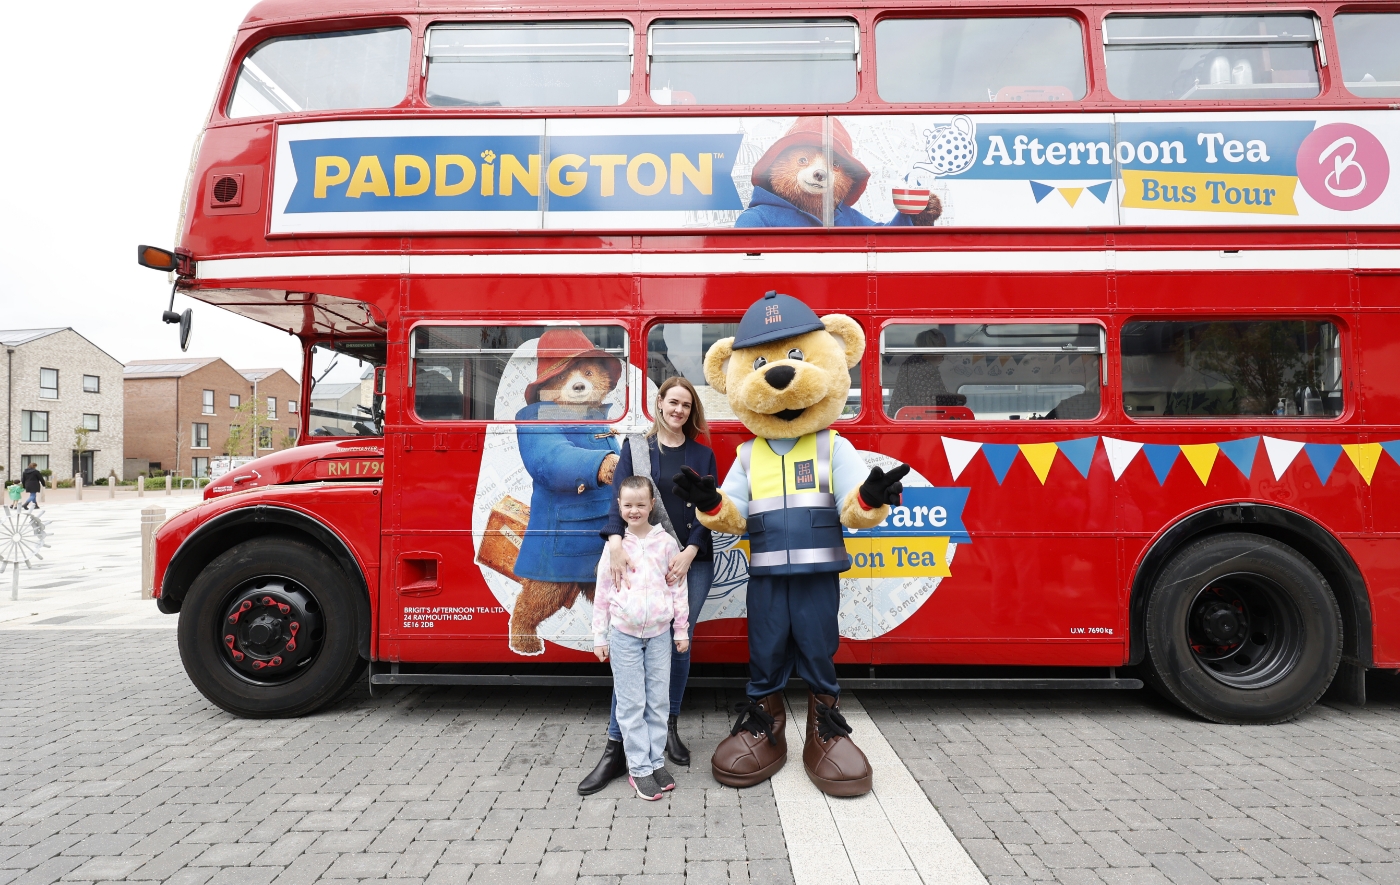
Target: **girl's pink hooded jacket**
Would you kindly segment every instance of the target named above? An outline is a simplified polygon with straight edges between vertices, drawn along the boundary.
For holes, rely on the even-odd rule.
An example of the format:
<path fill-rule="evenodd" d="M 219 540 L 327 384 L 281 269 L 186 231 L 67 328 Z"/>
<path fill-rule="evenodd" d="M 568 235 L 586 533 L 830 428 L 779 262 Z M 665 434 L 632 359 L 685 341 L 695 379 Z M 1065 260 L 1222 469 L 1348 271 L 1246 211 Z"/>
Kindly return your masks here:
<path fill-rule="evenodd" d="M 609 626 L 616 627 L 620 632 L 639 638 L 649 638 L 662 634 L 671 624 L 675 639 L 686 639 L 688 635 L 688 591 L 684 580 L 674 587 L 665 581 L 670 561 L 680 552 L 676 541 L 660 527 L 654 527 L 646 537 L 640 537 L 629 529 L 622 534 L 622 542 L 632 565 L 622 584 L 615 584 L 611 578 L 609 553 L 605 548 L 598 567 L 594 604 L 593 627 L 595 646 L 607 646 Z"/>

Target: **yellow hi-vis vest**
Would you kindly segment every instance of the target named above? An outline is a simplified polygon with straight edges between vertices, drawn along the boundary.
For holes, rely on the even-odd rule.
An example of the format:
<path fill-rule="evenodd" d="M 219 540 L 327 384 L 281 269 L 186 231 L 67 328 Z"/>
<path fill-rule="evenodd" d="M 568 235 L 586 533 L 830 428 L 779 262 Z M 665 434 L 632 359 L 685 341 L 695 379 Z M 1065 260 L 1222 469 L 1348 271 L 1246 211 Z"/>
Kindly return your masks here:
<path fill-rule="evenodd" d="M 832 450 L 838 433 L 829 429 L 800 437 L 790 452 L 780 456 L 761 438 L 741 444 L 737 454 L 748 476 L 750 488 L 749 514 L 747 524 L 750 546 L 750 575 L 787 575 L 846 571 L 850 567 L 833 487 Z"/>

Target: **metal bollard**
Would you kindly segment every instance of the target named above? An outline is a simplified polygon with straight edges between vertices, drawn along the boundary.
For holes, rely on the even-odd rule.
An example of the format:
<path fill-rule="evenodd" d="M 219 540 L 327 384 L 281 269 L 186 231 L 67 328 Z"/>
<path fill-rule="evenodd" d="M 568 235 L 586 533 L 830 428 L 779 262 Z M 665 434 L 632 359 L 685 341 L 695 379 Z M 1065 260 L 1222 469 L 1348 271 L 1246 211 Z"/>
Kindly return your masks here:
<path fill-rule="evenodd" d="M 74 486 L 76 493 L 76 500 L 81 502 L 82 498 L 83 481 L 81 474 L 75 474 L 74 479 Z"/>
<path fill-rule="evenodd" d="M 146 477 L 144 473 L 138 475 L 137 482 L 137 497 L 144 497 L 145 486 L 146 482 Z"/>
<path fill-rule="evenodd" d="M 154 534 L 165 518 L 165 508 L 152 506 L 141 509 L 142 576 L 141 599 L 153 599 L 154 565 Z"/>
<path fill-rule="evenodd" d="M 117 482 L 117 478 L 113 472 L 107 478 L 107 484 L 109 493 L 108 495 L 109 499 L 114 499 Z"/>
<path fill-rule="evenodd" d="M 172 475 L 168 473 L 165 476 L 165 494 L 169 497 L 172 493 Z"/>

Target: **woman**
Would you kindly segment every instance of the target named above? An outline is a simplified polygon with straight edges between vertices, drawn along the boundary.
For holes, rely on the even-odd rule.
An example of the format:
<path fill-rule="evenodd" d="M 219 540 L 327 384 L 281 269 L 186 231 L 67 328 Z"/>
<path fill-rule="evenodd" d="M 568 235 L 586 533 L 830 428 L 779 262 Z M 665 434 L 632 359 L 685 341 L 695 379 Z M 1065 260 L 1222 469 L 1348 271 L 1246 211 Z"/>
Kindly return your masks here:
<path fill-rule="evenodd" d="M 685 576 L 688 585 L 689 633 L 691 640 L 713 580 L 712 544 L 710 533 L 695 517 L 694 507 L 674 495 L 672 478 L 686 465 L 703 476 L 718 473 L 713 449 L 699 442 L 697 437 L 708 432 L 701 404 L 693 384 L 679 376 L 666 379 L 658 389 L 654 424 L 646 435 L 651 476 L 682 550 L 670 563 L 667 579 L 675 583 Z M 684 652 L 673 652 L 671 661 L 670 710 L 665 753 L 676 765 L 689 766 L 690 755 L 678 732 L 678 716 L 690 666 L 690 647 Z M 615 697 L 604 755 L 593 771 L 578 786 L 581 795 L 596 793 L 628 770 L 615 710 Z M 614 493 L 607 525 L 601 533 L 607 541 L 613 579 L 619 582 L 631 567 L 621 541 L 626 526 L 618 511 Z M 613 478 L 614 488 L 634 473 L 633 437 L 624 445 Z"/>

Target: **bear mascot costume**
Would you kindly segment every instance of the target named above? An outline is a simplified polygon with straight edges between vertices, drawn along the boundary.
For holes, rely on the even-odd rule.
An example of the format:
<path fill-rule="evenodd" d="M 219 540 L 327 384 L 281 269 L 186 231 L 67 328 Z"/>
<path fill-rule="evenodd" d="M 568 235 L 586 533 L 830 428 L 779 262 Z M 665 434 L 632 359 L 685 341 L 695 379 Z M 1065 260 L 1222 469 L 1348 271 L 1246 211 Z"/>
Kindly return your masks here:
<path fill-rule="evenodd" d="M 722 486 L 687 469 L 675 477 L 676 494 L 696 505 L 699 521 L 715 532 L 749 535 L 748 631 L 751 675 L 730 736 L 720 743 L 711 761 L 715 779 L 736 788 L 754 785 L 774 775 L 786 761 L 784 689 L 794 668 L 809 686 L 804 765 L 813 784 L 831 796 L 858 796 L 872 789 L 872 771 L 840 711 L 834 658 L 839 644 L 840 573 L 850 568 L 842 526 L 860 530 L 878 525 L 899 501 L 907 464 L 891 470 L 869 469 L 853 445 L 829 428 L 843 410 L 850 387 L 849 369 L 858 363 L 866 346 L 863 331 L 851 317 L 835 314 L 820 318 L 798 299 L 771 291 L 747 310 L 734 337 L 717 341 L 706 354 L 704 368 L 707 383 L 727 397 L 734 413 L 757 438 L 743 443 Z"/>
<path fill-rule="evenodd" d="M 600 535 L 608 516 L 613 475 L 619 459 L 619 447 L 613 435 L 603 401 L 623 375 L 619 359 L 599 349 L 578 329 L 560 328 L 545 331 L 538 341 L 536 379 L 525 388 L 526 405 L 515 417 L 520 422 L 574 422 L 565 424 L 518 424 L 517 437 L 521 459 L 533 482 L 529 520 L 514 568 L 522 587 L 511 612 L 509 645 L 522 655 L 541 655 L 545 647 L 537 632 L 539 624 L 559 610 L 572 607 L 580 593 L 593 601 L 597 566 L 604 544 Z"/>
<path fill-rule="evenodd" d="M 854 155 L 851 138 L 839 120 L 832 119 L 830 169 L 823 143 L 823 117 L 802 117 L 797 120 L 787 133 L 767 150 L 752 169 L 751 178 L 754 188 L 749 205 L 735 221 L 735 228 L 823 226 L 823 202 L 827 191 L 832 192 L 834 226 L 876 226 L 881 225 L 852 207 L 865 191 L 870 175 L 869 169 Z M 882 226 L 932 226 L 941 215 L 942 205 L 937 195 L 929 193 L 927 205 L 916 214 L 897 213 Z"/>

